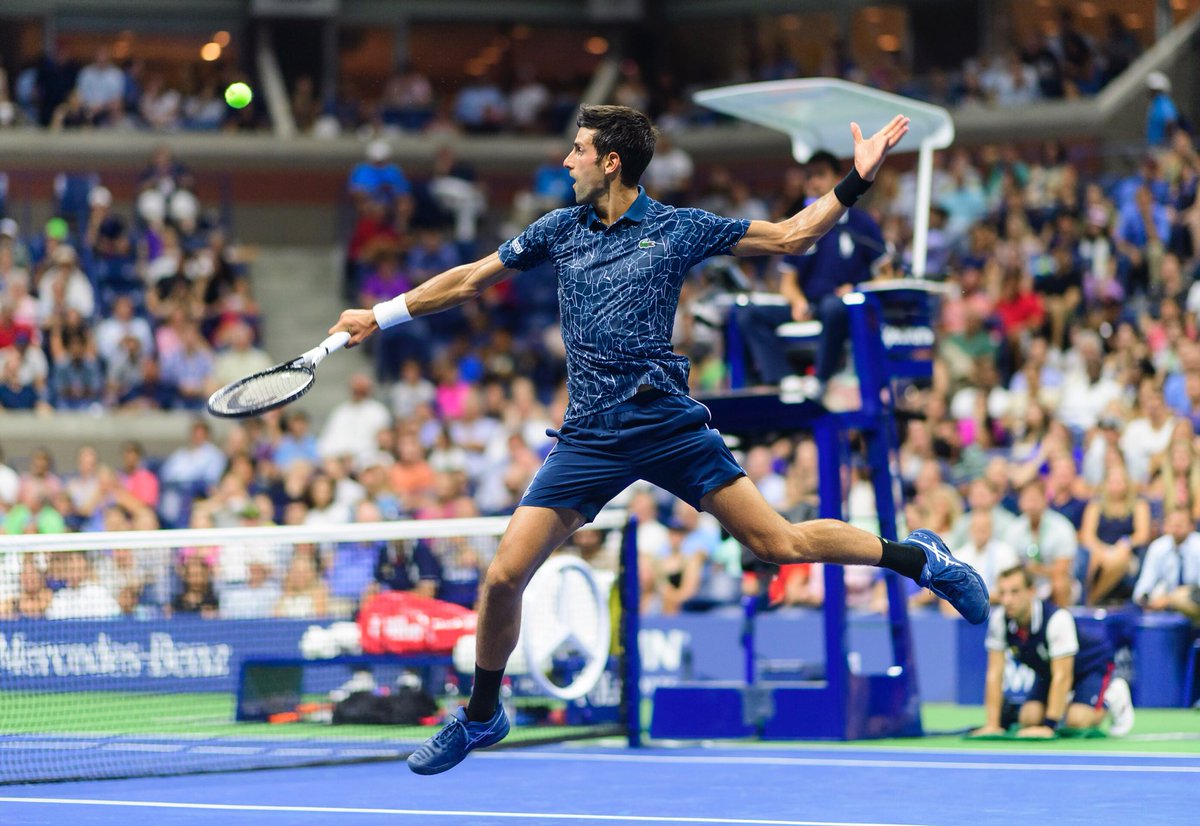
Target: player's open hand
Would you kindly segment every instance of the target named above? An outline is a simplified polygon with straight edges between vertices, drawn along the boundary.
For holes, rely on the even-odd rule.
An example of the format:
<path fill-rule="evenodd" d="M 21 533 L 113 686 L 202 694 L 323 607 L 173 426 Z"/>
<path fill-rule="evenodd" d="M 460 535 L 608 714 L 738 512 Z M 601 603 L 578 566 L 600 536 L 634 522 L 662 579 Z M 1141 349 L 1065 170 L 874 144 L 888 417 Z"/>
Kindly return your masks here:
<path fill-rule="evenodd" d="M 1046 726 L 1030 726 L 1022 728 L 1018 732 L 1018 737 L 1024 739 L 1051 739 L 1055 737 L 1055 731 Z"/>
<path fill-rule="evenodd" d="M 908 130 L 910 119 L 902 115 L 897 115 L 889 123 L 868 139 L 864 139 L 861 129 L 857 123 L 852 122 L 850 126 L 854 142 L 854 162 L 856 170 L 864 180 L 873 181 L 888 152 L 897 144 Z"/>
<path fill-rule="evenodd" d="M 351 337 L 346 346 L 350 348 L 361 343 L 378 329 L 378 325 L 372 309 L 348 309 L 342 312 L 338 322 L 327 331 L 331 335 L 337 332 L 344 331 L 349 333 Z"/>

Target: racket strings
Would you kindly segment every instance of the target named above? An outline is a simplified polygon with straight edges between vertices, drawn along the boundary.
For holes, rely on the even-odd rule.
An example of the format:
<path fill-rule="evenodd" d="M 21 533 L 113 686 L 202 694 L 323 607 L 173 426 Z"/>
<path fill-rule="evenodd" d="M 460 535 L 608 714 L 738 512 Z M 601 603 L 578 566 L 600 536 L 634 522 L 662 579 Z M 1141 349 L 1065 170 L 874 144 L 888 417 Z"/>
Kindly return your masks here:
<path fill-rule="evenodd" d="M 275 370 L 248 378 L 229 387 L 225 393 L 212 401 L 215 410 L 226 413 L 235 413 L 259 410 L 275 406 L 290 400 L 303 392 L 314 378 L 311 370 L 284 366 Z"/>

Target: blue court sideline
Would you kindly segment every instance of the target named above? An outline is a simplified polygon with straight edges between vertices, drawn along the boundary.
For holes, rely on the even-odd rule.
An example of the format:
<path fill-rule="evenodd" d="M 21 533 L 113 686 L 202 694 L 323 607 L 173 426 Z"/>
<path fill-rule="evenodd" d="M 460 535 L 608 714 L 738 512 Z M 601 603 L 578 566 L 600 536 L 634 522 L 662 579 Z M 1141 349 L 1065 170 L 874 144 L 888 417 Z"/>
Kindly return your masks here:
<path fill-rule="evenodd" d="M 638 750 L 564 746 L 477 754 L 449 774 L 426 778 L 414 776 L 398 761 L 343 766 L 164 778 L 1 787 L 0 820 L 3 824 L 125 824 L 138 818 L 160 824 L 193 823 L 247 824 L 404 823 L 454 826 L 535 823 L 550 826 L 591 823 L 758 824 L 765 826 L 903 824 L 946 826 L 1032 822 L 1066 824 L 1195 822 L 1200 755 L 1064 754 L 1033 746 L 998 752 L 806 748 L 796 749 L 698 748 Z"/>

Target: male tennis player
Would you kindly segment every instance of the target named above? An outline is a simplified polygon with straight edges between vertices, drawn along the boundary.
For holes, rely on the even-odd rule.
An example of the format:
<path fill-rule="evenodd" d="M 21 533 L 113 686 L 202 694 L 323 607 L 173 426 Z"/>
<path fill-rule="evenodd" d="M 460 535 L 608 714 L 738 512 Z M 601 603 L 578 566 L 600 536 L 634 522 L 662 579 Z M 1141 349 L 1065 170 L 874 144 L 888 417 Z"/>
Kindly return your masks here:
<path fill-rule="evenodd" d="M 577 206 L 551 211 L 484 259 L 446 271 L 408 292 L 371 309 L 346 310 L 329 332 L 347 331 L 353 347 L 377 330 L 463 304 L 498 282 L 550 260 L 556 271 L 568 370 L 569 405 L 555 446 L 522 499 L 487 571 L 478 620 L 475 687 L 469 704 L 407 761 L 414 772 L 433 775 L 458 765 L 472 749 L 494 745 L 506 736 L 510 724 L 498 700 L 503 671 L 518 639 L 522 592 L 534 572 L 572 533 L 592 519 L 609 499 L 639 477 L 663 488 L 697 508 L 712 513 L 735 538 L 762 559 L 777 564 L 816 562 L 875 565 L 895 570 L 945 598 L 972 623 L 982 623 L 988 615 L 988 594 L 982 578 L 969 566 L 955 560 L 937 535 L 920 530 L 898 544 L 832 519 L 790 524 L 770 507 L 709 424 L 709 410 L 687 395 L 689 360 L 673 352 L 670 338 L 683 276 L 700 261 L 714 255 L 800 254 L 831 228 L 869 186 L 887 154 L 907 131 L 909 120 L 899 115 L 868 140 L 853 123 L 854 168 L 832 191 L 780 223 L 727 219 L 699 209 L 673 208 L 650 199 L 637 183 L 655 151 L 656 131 L 647 115 L 623 106 L 583 106 L 577 119 L 578 131 L 564 164 L 572 177 Z"/>

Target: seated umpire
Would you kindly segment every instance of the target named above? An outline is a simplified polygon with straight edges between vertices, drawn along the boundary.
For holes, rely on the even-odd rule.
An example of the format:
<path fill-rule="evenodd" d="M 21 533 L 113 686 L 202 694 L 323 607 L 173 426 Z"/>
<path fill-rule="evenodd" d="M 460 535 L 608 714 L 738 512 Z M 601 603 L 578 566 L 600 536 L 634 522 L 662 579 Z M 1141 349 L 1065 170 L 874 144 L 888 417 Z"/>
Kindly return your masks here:
<path fill-rule="evenodd" d="M 1000 573 L 998 590 L 1003 611 L 992 610 L 986 644 L 989 653 L 985 694 L 986 724 L 972 733 L 976 735 L 1002 734 L 1003 684 L 1007 650 L 1015 661 L 1032 669 L 1036 677 L 1018 714 L 1019 737 L 1051 738 L 1060 725 L 1080 729 L 1097 727 L 1107 716 L 1111 716 L 1110 735 L 1123 736 L 1131 730 L 1135 718 L 1129 688 L 1124 678 L 1113 678 L 1113 651 L 1105 634 L 1077 625 L 1073 614 L 1049 601 L 1036 600 L 1033 575 L 1025 567 L 1017 566 Z"/>
<path fill-rule="evenodd" d="M 789 306 L 736 306 L 737 320 L 744 337 L 753 373 L 762 384 L 776 384 L 794 371 L 775 333 L 777 326 L 791 321 L 820 320 L 823 333 L 819 339 L 815 380 L 805 382 L 804 393 L 811 398 L 822 399 L 827 381 L 838 369 L 848 335 L 847 313 L 841 299 L 856 285 L 871 278 L 873 265 L 886 250 L 879 226 L 867 212 L 858 208 L 849 208 L 837 225 L 801 255 L 786 256 L 783 261 L 780 289 Z M 842 177 L 838 160 L 830 153 L 822 151 L 813 155 L 806 166 L 806 192 L 803 204 L 788 205 L 789 214 L 815 200 L 834 186 Z"/>

